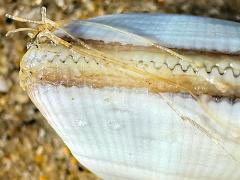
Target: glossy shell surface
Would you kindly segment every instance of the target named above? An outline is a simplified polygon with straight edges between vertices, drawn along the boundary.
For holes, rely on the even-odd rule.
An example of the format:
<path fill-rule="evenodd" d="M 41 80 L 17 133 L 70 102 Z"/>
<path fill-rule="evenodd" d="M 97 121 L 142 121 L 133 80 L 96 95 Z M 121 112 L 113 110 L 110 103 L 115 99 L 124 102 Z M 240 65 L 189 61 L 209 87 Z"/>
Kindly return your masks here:
<path fill-rule="evenodd" d="M 240 175 L 239 164 L 228 153 L 233 154 L 236 159 L 240 157 L 240 147 L 232 142 L 223 143 L 227 151 L 226 153 L 221 147 L 198 129 L 193 127 L 190 123 L 183 121 L 166 103 L 160 96 L 151 94 L 144 90 L 134 90 L 114 88 L 94 89 L 87 87 L 73 87 L 67 88 L 62 86 L 42 85 L 31 91 L 30 96 L 33 101 L 48 120 L 51 125 L 62 138 L 73 154 L 80 162 L 102 178 L 107 179 L 203 179 L 238 179 Z M 184 114 L 207 127 L 209 123 L 203 123 L 204 114 L 201 109 L 191 97 L 185 97 L 177 94 L 172 97 L 174 102 L 176 103 L 186 111 Z M 240 125 L 239 114 L 240 102 L 231 105 L 227 100 L 220 102 L 211 102 L 211 107 L 220 112 L 220 115 L 229 119 L 238 126 Z M 222 136 L 226 137 L 231 133 L 226 131 Z"/>
<path fill-rule="evenodd" d="M 117 32 L 113 29 L 109 29 L 101 25 L 106 25 L 142 36 L 150 39 L 157 43 L 170 48 L 185 49 L 189 49 L 209 52 L 210 51 L 216 51 L 222 53 L 227 53 L 240 54 L 240 28 L 239 23 L 229 21 L 203 17 L 181 15 L 155 14 L 145 14 L 120 14 L 103 16 L 94 18 L 87 21 L 74 21 L 65 27 L 68 32 L 74 36 L 89 39 L 101 40 L 107 42 L 116 42 L 126 44 L 143 44 L 128 36 L 123 33 Z M 98 29 L 90 23 L 86 23 L 88 22 L 98 23 Z"/>

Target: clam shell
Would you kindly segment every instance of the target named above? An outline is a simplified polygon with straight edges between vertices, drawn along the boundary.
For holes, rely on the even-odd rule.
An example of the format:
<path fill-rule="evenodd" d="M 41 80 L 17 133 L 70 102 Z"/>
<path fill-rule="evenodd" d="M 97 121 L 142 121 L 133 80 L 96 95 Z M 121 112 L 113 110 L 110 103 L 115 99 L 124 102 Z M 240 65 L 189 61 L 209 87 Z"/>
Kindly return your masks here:
<path fill-rule="evenodd" d="M 238 23 L 206 18 L 187 16 L 167 15 L 127 14 L 100 17 L 86 21 L 73 22 L 64 27 L 65 31 L 76 37 L 90 41 L 94 41 L 94 45 L 100 42 L 100 50 L 131 65 L 131 67 L 138 67 L 139 71 L 128 72 L 127 65 L 115 70 L 113 66 L 98 60 L 107 57 L 94 56 L 96 52 L 79 48 L 79 54 L 65 47 L 48 43 L 32 46 L 25 55 L 21 64 L 21 82 L 34 103 L 70 149 L 73 154 L 80 162 L 102 178 L 107 179 L 179 179 L 183 180 L 192 179 L 239 179 L 240 175 L 239 130 L 240 123 L 239 80 L 239 54 L 240 38 L 238 34 L 240 27 Z M 152 39 L 158 43 L 179 51 L 194 61 L 182 62 L 178 59 L 171 58 L 163 52 L 157 53 L 151 50 L 151 43 L 141 36 Z M 148 81 L 148 73 L 155 77 L 161 76 L 192 88 L 198 96 L 197 98 L 183 89 L 170 86 L 163 83 Z M 60 30 L 54 33 L 64 39 L 66 35 Z M 202 62 L 199 69 L 195 69 L 195 62 Z M 133 39 L 132 31 L 138 37 Z M 137 72 L 149 72 L 145 75 Z M 153 81 L 159 81 L 156 77 Z"/>
<path fill-rule="evenodd" d="M 240 44 L 240 39 L 239 35 L 240 29 L 239 23 L 211 18 L 185 15 L 161 14 L 147 14 L 134 13 L 130 14 L 119 14 L 102 16 L 87 20 L 88 21 L 74 21 L 65 26 L 65 30 L 76 37 L 87 39 L 101 40 L 107 43 L 112 42 L 117 42 L 123 44 L 146 45 L 144 42 L 131 38 L 124 33 L 120 33 L 120 31 L 116 31 L 113 29 L 106 28 L 106 26 L 110 26 L 122 30 L 136 34 L 140 36 L 146 37 L 166 47 L 180 49 L 189 49 L 208 52 L 214 51 L 222 53 L 239 54 Z"/>
<path fill-rule="evenodd" d="M 49 122 L 70 149 L 72 153 L 80 162 L 102 178 L 107 179 L 237 179 L 240 177 L 239 164 L 228 154 L 230 153 L 237 158 L 240 158 L 239 150 L 239 146 L 226 140 L 224 147 L 226 151 L 218 144 L 213 141 L 204 133 L 187 122 L 184 122 L 165 102 L 160 95 L 152 94 L 146 90 L 118 88 L 110 88 L 94 89 L 90 87 L 69 87 L 49 85 L 39 85 L 30 91 L 30 97 L 44 115 Z M 203 123 L 204 113 L 196 102 L 191 96 L 176 94 L 165 94 L 170 98 L 178 105 L 187 112 L 184 114 L 198 122 Z M 233 121 L 230 122 L 240 126 L 239 115 L 240 101 L 232 104 L 225 100 L 218 102 L 210 101 L 211 107 L 217 109 L 219 113 Z M 222 136 L 227 137 L 230 132 L 224 130 Z M 206 121 L 204 126 L 210 125 Z"/>

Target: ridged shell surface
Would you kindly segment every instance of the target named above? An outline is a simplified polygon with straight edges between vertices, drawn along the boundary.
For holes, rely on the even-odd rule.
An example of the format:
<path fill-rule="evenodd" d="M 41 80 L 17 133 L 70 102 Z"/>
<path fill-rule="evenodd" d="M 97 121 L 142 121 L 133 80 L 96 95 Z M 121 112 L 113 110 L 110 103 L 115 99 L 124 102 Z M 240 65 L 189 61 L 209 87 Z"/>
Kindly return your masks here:
<path fill-rule="evenodd" d="M 187 180 L 197 179 L 201 180 L 210 179 L 229 179 L 236 180 L 240 178 L 239 164 L 231 157 L 240 158 L 239 147 L 232 142 L 228 142 L 224 143 L 224 149 L 199 129 L 194 127 L 192 124 L 183 121 L 167 104 L 160 95 L 156 95 L 149 93 L 145 90 L 134 90 L 114 88 L 93 89 L 89 87 L 70 87 L 47 85 L 40 85 L 31 90 L 30 97 L 71 150 L 74 156 L 83 164 L 98 175 L 106 179 L 176 179 Z M 205 127 L 210 124 L 204 121 L 205 114 L 196 102 L 190 96 L 174 94 L 176 95 L 164 94 L 173 101 L 179 111 Z M 209 107 L 218 112 L 220 116 L 225 117 L 232 123 L 238 126 L 240 125 L 239 114 L 240 103 L 235 101 L 234 105 L 227 100 L 223 100 L 220 102 L 213 101 L 209 102 Z M 227 131 L 223 131 L 222 137 L 226 137 L 231 133 Z"/>
<path fill-rule="evenodd" d="M 131 37 L 120 31 L 118 32 L 115 30 L 118 29 L 148 38 L 153 41 L 169 48 L 186 49 L 190 49 L 204 51 L 214 51 L 224 53 L 240 54 L 240 27 L 239 23 L 211 18 L 181 15 L 155 14 L 117 14 L 115 15 L 111 15 L 103 16 L 87 20 L 88 21 L 75 21 L 66 26 L 65 29 L 71 34 L 75 36 L 87 39 L 102 40 L 106 42 L 115 42 L 125 44 L 149 45 L 150 44 L 145 44 L 137 38 Z M 105 25 L 115 28 L 113 29 L 104 27 L 101 25 Z M 87 22 L 94 22 L 90 23 Z"/>

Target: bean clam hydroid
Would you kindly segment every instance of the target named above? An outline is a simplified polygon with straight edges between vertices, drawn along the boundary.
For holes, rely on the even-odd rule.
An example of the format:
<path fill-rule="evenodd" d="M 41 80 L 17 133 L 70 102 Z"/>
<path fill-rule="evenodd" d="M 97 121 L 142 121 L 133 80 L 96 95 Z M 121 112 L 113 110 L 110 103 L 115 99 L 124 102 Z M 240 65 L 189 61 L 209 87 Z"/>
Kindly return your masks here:
<path fill-rule="evenodd" d="M 49 21 L 45 18 L 37 31 L 31 37 L 37 37 L 37 42 L 32 44 L 22 59 L 20 76 L 22 87 L 26 89 L 31 99 L 64 141 L 76 158 L 88 168 L 104 179 L 236 179 L 240 177 L 239 129 L 240 123 L 239 103 L 240 69 L 239 59 L 240 39 L 240 27 L 238 23 L 208 18 L 178 15 L 148 14 L 119 14 L 99 17 L 83 21 L 73 21 L 61 27 L 51 21 L 48 25 L 52 25 L 56 31 L 49 31 L 49 26 L 43 25 Z M 42 39 L 43 35 L 50 39 Z"/>

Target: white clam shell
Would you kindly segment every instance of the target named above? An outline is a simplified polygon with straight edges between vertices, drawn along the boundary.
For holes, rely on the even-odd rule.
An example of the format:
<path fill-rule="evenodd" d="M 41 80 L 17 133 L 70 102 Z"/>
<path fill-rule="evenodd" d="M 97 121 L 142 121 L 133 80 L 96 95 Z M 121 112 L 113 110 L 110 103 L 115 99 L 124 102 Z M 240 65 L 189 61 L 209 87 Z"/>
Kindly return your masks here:
<path fill-rule="evenodd" d="M 213 51 L 225 53 L 238 54 L 240 53 L 240 35 L 239 37 L 240 27 L 239 23 L 211 18 L 185 15 L 161 14 L 136 14 L 118 14 L 102 16 L 87 20 L 88 21 L 74 21 L 65 27 L 68 32 L 76 37 L 80 37 L 86 39 L 102 40 L 107 43 L 112 42 L 116 42 L 124 44 L 146 45 L 142 41 L 135 38 L 131 38 L 120 31 L 118 32 L 114 29 L 104 27 L 103 25 L 111 26 L 112 27 L 148 38 L 166 47 L 181 49 L 190 49 L 204 51 Z"/>
<path fill-rule="evenodd" d="M 225 150 L 203 133 L 188 123 L 183 121 L 166 103 L 159 95 L 151 94 L 144 90 L 132 90 L 121 88 L 111 88 L 95 89 L 88 87 L 69 87 L 49 85 L 39 85 L 32 90 L 30 96 L 52 126 L 57 132 L 68 146 L 75 157 L 83 164 L 98 175 L 106 179 L 219 179 L 238 179 L 240 176 L 239 165 L 228 153 L 230 153 L 236 157 L 240 156 L 239 151 L 239 147 L 233 143 L 224 143 Z M 184 108 L 187 112 L 187 116 L 204 125 L 201 119 L 204 113 L 196 102 L 189 96 L 178 95 L 168 96 L 176 103 L 176 106 L 181 105 L 180 111 L 184 113 Z M 232 104 L 227 101 L 217 102 L 211 100 L 210 107 L 216 110 L 229 119 L 233 121 L 236 125 L 240 124 L 239 114 L 240 102 Z M 222 136 L 227 136 L 229 132 L 225 131 Z"/>

